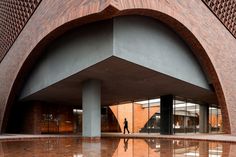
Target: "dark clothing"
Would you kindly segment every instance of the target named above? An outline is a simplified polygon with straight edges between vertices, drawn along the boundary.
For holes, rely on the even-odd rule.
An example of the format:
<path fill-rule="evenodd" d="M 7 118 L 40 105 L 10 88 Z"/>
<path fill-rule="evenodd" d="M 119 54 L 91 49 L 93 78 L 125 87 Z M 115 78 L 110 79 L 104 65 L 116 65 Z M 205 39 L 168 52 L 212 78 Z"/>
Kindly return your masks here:
<path fill-rule="evenodd" d="M 124 121 L 124 127 L 127 128 L 128 128 L 128 121 Z"/>
<path fill-rule="evenodd" d="M 129 138 L 125 139 L 127 138 L 124 138 L 124 147 L 125 153 L 127 151 L 128 147 L 128 142 Z"/>
<path fill-rule="evenodd" d="M 129 132 L 128 127 L 124 127 L 124 133 L 125 135 L 125 131 L 126 129 L 129 135 Z"/>
<path fill-rule="evenodd" d="M 125 135 L 125 131 L 126 129 L 129 134 L 128 126 L 128 122 L 125 118 L 124 125 L 124 133 Z"/>

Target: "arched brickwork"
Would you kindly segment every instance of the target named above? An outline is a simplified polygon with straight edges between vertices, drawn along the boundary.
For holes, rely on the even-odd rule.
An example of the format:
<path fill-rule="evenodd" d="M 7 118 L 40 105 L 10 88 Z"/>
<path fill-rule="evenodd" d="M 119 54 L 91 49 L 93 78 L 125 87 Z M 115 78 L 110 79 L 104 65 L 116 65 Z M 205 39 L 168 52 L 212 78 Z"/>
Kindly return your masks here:
<path fill-rule="evenodd" d="M 69 1 L 51 0 L 41 2 L 37 9 L 20 34 L 3 60 L 0 65 L 0 83 L 2 87 L 0 89 L 0 123 L 2 133 L 6 123 L 9 110 L 17 95 L 17 93 L 21 87 L 24 78 L 32 67 L 34 62 L 42 53 L 43 48 L 51 41 L 67 30 L 80 25 L 91 22 L 110 18 L 116 16 L 135 14 L 149 16 L 157 19 L 165 23 L 173 29 L 185 40 L 199 60 L 203 68 L 211 79 L 217 94 L 218 100 L 222 108 L 222 116 L 223 114 L 225 132 L 229 133 L 236 134 L 236 121 L 234 117 L 234 104 L 236 101 L 236 96 L 232 93 L 236 93 L 236 84 L 232 84 L 236 81 L 236 65 L 233 64 L 236 59 L 236 48 L 235 39 L 202 2 L 197 0 L 189 1 L 174 1 L 164 0 L 158 1 L 150 0 L 88 0 L 81 1 L 73 0 Z"/>

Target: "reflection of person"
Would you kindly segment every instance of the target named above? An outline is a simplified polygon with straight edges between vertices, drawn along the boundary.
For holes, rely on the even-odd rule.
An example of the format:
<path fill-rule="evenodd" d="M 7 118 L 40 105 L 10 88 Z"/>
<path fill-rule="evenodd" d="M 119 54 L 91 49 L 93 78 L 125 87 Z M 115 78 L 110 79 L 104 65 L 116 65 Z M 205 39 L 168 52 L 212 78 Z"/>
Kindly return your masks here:
<path fill-rule="evenodd" d="M 127 130 L 129 135 L 128 125 L 128 122 L 125 117 L 124 124 L 124 133 L 125 135 L 125 130 Z"/>
<path fill-rule="evenodd" d="M 129 138 L 124 138 L 124 150 L 125 152 L 128 148 L 128 142 Z"/>

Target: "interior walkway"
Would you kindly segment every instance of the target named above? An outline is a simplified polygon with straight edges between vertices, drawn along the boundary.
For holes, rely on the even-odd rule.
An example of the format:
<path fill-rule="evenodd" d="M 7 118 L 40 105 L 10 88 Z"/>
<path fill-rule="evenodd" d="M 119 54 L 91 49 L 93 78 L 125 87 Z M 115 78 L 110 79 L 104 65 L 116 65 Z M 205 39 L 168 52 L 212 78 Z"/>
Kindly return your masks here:
<path fill-rule="evenodd" d="M 157 133 L 134 133 L 130 134 L 114 133 L 102 133 L 102 137 L 118 137 L 125 138 L 123 137 L 136 138 L 151 138 L 168 139 L 173 139 L 190 140 L 196 140 L 213 141 L 230 142 L 235 142 L 236 144 L 236 136 L 235 136 L 228 134 L 208 134 L 196 133 L 198 134 L 193 133 L 189 133 L 187 134 L 181 133 L 173 135 L 161 135 Z"/>
<path fill-rule="evenodd" d="M 162 135 L 154 133 L 146 134 L 148 133 L 134 133 L 130 134 L 114 133 L 102 133 L 102 137 L 110 137 L 129 138 L 151 138 L 166 139 L 170 139 L 193 140 L 197 140 L 210 141 L 214 141 L 229 142 L 236 143 L 236 136 L 234 136 L 227 134 L 184 134 L 166 135 Z M 57 138 L 74 137 L 83 137 L 79 134 L 57 135 L 53 134 L 47 135 L 39 135 L 19 134 L 3 134 L 1 135 L 0 136 L 0 140 L 12 140 L 35 139 L 48 138 L 52 138 L 59 137 Z"/>

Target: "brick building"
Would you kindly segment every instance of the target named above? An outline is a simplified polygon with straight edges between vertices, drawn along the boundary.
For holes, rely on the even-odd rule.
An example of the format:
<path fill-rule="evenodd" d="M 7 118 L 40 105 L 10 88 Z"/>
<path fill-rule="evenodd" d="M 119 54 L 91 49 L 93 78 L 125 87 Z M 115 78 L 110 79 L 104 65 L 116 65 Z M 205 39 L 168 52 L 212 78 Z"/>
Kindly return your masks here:
<path fill-rule="evenodd" d="M 0 4 L 0 122 L 1 132 L 32 133 L 53 133 L 82 132 L 83 136 L 100 136 L 101 130 L 108 131 L 122 131 L 122 121 L 114 110 L 117 105 L 131 103 L 130 109 L 120 109 L 119 113 L 130 112 L 122 117 L 131 117 L 133 131 L 150 130 L 152 127 L 164 134 L 171 134 L 183 124 L 184 132 L 192 130 L 187 126 L 192 126 L 194 131 L 206 132 L 218 130 L 232 134 L 236 133 L 235 103 L 236 99 L 236 40 L 236 0 L 193 0 L 189 1 L 151 0 L 75 0 L 68 1 L 49 0 L 2 0 Z M 152 125 L 153 117 L 161 116 L 159 129 Z M 141 107 L 147 111 L 141 111 L 135 102 L 147 101 L 147 104 L 141 103 Z M 149 102 L 154 99 L 160 99 L 159 105 L 154 106 Z M 146 121 L 135 121 L 135 116 Z M 134 128 L 137 123 L 143 126 Z M 184 108 L 178 111 L 176 106 Z M 152 112 L 152 107 L 157 108 Z M 194 105 L 194 113 L 191 112 Z M 143 112 L 147 113 L 145 118 Z"/>

